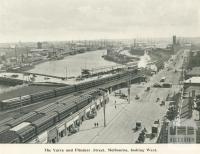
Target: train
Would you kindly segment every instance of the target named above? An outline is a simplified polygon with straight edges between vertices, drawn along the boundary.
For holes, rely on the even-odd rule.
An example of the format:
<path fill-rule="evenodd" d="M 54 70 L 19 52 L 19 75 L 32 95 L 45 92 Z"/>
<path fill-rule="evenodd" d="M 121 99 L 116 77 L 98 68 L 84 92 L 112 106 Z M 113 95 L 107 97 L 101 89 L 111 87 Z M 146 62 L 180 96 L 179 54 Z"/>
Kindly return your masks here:
<path fill-rule="evenodd" d="M 0 110 L 6 110 L 14 108 L 31 104 L 42 101 L 48 99 L 60 96 L 69 94 L 71 93 L 80 91 L 105 84 L 121 78 L 123 78 L 131 74 L 136 76 L 138 69 L 134 69 L 128 71 L 116 74 L 115 74 L 111 76 L 100 78 L 99 79 L 86 82 L 73 85 L 64 87 L 57 88 L 52 90 L 41 92 L 29 95 L 22 96 L 10 99 L 0 101 Z"/>
<path fill-rule="evenodd" d="M 87 93 L 85 94 L 75 98 L 67 102 L 66 101 L 55 103 L 54 102 L 54 106 L 50 104 L 44 107 L 40 108 L 21 117 L 8 122 L 3 126 L 0 127 L 1 132 L 0 133 L 0 143 L 25 143 L 43 132 L 49 128 L 55 125 L 59 122 L 69 117 L 73 114 L 79 111 L 83 108 L 89 104 L 96 98 L 102 95 L 99 90 L 94 90 Z M 37 116 L 37 115 L 41 115 L 36 118 L 33 118 Z"/>

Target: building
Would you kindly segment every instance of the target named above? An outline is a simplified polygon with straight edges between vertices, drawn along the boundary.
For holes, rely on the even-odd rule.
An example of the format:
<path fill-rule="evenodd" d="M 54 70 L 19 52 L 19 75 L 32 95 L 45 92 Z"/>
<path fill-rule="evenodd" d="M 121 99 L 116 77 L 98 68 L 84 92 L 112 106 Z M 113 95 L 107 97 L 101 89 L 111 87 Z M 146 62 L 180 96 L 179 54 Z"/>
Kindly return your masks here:
<path fill-rule="evenodd" d="M 197 128 L 196 135 L 196 143 L 200 143 L 200 121 L 196 121 Z"/>
<path fill-rule="evenodd" d="M 189 70 L 186 74 L 186 77 L 187 79 L 193 77 L 200 77 L 200 67 L 193 67 L 193 68 Z"/>
<path fill-rule="evenodd" d="M 42 49 L 42 43 L 41 42 L 37 42 L 37 49 Z"/>
<path fill-rule="evenodd" d="M 195 86 L 200 86 L 200 77 L 192 77 L 184 81 L 184 87 Z"/>
<path fill-rule="evenodd" d="M 191 119 L 189 119 L 180 124 L 174 123 L 170 123 L 170 124 L 168 128 L 168 143 L 179 144 L 192 144 L 196 143 L 196 136 L 197 130 L 196 123 Z"/>
<path fill-rule="evenodd" d="M 176 45 L 177 44 L 176 40 L 176 36 L 174 34 L 173 39 L 173 45 Z"/>

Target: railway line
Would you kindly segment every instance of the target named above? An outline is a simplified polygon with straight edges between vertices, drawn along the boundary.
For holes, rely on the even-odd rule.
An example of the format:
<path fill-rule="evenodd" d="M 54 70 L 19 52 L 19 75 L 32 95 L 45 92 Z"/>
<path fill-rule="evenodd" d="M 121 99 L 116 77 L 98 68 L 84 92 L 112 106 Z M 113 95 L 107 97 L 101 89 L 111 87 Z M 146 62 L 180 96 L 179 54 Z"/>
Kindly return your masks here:
<path fill-rule="evenodd" d="M 29 99 L 36 103 L 28 103 L 28 106 L 22 106 L 23 104 L 21 103 L 22 97 L 20 100 L 21 105 L 19 109 L 9 110 L 11 111 L 5 111 L 3 115 L 10 114 L 12 112 L 20 111 L 22 108 L 23 110 L 27 107 L 28 113 L 15 119 L 15 118 L 2 122 L 0 128 L 0 142 L 11 143 L 24 143 L 35 137 L 60 122 L 64 119 L 69 118 L 77 112 L 82 112 L 86 113 L 86 110 L 92 112 L 88 109 L 88 105 L 91 105 L 95 107 L 95 110 L 99 106 L 92 100 L 102 95 L 95 89 L 104 88 L 112 91 L 112 87 L 114 89 L 119 87 L 115 85 L 127 85 L 127 81 L 132 81 L 141 77 L 141 75 L 137 74 L 136 70 L 129 71 L 118 74 L 116 74 L 111 77 L 102 78 L 97 81 L 92 81 L 72 86 L 59 88 L 60 92 L 61 93 L 57 93 L 57 97 L 51 92 L 56 92 L 56 90 L 50 91 L 49 96 L 47 92 L 42 94 L 47 94 L 42 99 L 36 95 L 36 97 Z M 1 139 L 5 136 L 9 136 L 6 141 Z M 28 96 L 23 97 L 24 102 L 28 100 Z M 9 101 L 4 101 L 4 103 L 9 103 Z M 59 96 L 61 98 L 56 101 Z M 103 101 L 107 102 L 108 100 L 106 99 Z M 36 107 L 39 104 L 40 108 Z M 101 101 L 101 107 L 102 105 L 102 99 Z M 89 117 L 91 116 L 89 113 Z M 44 100 L 49 99 L 46 101 Z"/>
<path fill-rule="evenodd" d="M 106 85 L 109 83 L 114 84 L 112 81 L 116 82 L 116 80 L 120 80 L 120 82 L 121 82 L 134 79 L 136 77 L 138 78 L 143 76 L 139 74 L 137 74 L 137 69 L 133 69 L 135 70 L 130 70 L 126 72 L 121 73 L 110 76 L 87 82 L 65 87 L 58 88 L 51 90 L 38 93 L 29 95 L 22 96 L 5 100 L 2 100 L 0 103 L 0 109 L 2 110 L 6 110 L 14 108 L 28 105 L 43 101 L 44 100 L 53 98 L 81 91 L 87 89 L 96 87 L 104 85 L 103 87 L 107 88 L 110 86 Z"/>
<path fill-rule="evenodd" d="M 9 119 L 7 122 L 5 119 L 4 124 L 1 124 L 0 129 L 0 143 L 24 143 L 45 131 L 59 122 L 65 119 L 70 117 L 75 113 L 80 111 L 84 108 L 91 103 L 95 103 L 92 101 L 103 94 L 98 90 L 93 90 L 76 97 L 72 97 L 70 99 L 68 98 L 62 99 L 56 102 L 45 106 L 28 113 L 23 116 L 16 119 Z M 104 100 L 107 101 L 109 100 Z"/>

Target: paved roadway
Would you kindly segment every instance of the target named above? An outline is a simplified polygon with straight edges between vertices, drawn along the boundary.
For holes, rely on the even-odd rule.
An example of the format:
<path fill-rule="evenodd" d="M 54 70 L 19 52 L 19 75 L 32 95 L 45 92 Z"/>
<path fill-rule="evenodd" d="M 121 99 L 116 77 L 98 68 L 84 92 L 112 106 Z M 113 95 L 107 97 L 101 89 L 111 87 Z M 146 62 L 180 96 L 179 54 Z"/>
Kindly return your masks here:
<path fill-rule="evenodd" d="M 155 120 L 161 119 L 166 113 L 168 107 L 168 103 L 166 103 L 166 106 L 159 106 L 161 100 L 165 100 L 168 94 L 172 94 L 177 91 L 182 87 L 178 85 L 181 72 L 182 71 L 174 72 L 175 69 L 179 70 L 181 68 L 183 60 L 181 59 L 182 51 L 177 55 L 175 60 L 176 64 L 169 62 L 169 69 L 171 66 L 171 70 L 167 71 L 167 68 L 161 71 L 150 78 L 148 83 L 135 84 L 131 86 L 131 102 L 129 105 L 126 100 L 119 99 L 112 94 L 110 96 L 110 102 L 106 106 L 106 118 L 107 126 L 103 128 L 103 109 L 100 110 L 95 118 L 90 120 L 84 121 L 80 127 L 80 131 L 77 133 L 70 136 L 66 136 L 61 139 L 59 143 L 134 143 L 137 139 L 140 132 L 134 132 L 133 129 L 135 126 L 136 121 L 142 121 L 142 124 L 147 130 L 149 134 L 151 131 L 151 127 Z M 166 78 L 166 82 L 170 82 L 173 84 L 172 88 L 153 88 L 152 85 L 156 82 L 159 82 L 164 75 Z M 145 90 L 149 85 L 151 88 L 149 92 L 145 92 Z M 95 122 L 99 122 L 99 127 L 94 127 Z M 139 95 L 140 99 L 135 101 L 136 94 Z M 127 94 L 127 89 L 123 89 L 122 91 Z M 160 98 L 160 102 L 155 102 L 158 97 Z M 117 103 L 115 107 L 115 99 Z"/>

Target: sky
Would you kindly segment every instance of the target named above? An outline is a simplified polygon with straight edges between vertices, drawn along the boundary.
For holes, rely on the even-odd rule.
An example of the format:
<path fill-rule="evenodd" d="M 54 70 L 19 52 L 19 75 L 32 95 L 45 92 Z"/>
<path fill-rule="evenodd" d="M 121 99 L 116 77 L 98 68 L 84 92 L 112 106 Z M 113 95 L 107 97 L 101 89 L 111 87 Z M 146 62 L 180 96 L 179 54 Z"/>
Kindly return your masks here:
<path fill-rule="evenodd" d="M 200 0 L 0 0 L 0 42 L 7 42 L 20 41 L 24 42 L 29 41 L 46 41 L 88 39 L 104 39 L 148 37 L 152 38 L 155 37 L 170 37 L 174 34 L 178 36 L 190 36 L 195 37 L 200 36 Z"/>

